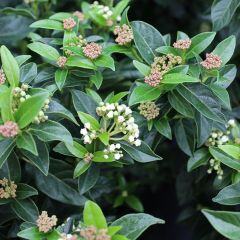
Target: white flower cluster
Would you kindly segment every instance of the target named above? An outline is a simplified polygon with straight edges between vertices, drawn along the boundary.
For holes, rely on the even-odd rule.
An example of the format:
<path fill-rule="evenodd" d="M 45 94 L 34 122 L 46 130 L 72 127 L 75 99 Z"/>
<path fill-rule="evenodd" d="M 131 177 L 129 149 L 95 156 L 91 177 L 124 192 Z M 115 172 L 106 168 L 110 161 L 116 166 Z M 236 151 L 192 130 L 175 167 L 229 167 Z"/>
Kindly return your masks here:
<path fill-rule="evenodd" d="M 104 151 L 104 158 L 107 159 L 109 158 L 109 154 L 113 154 L 114 155 L 114 159 L 117 160 L 118 160 L 122 157 L 123 157 L 122 151 L 119 149 L 121 149 L 121 145 L 118 143 L 116 144 L 111 144 L 105 149 L 104 149 L 103 153 Z"/>
<path fill-rule="evenodd" d="M 85 127 L 81 129 L 80 132 L 84 137 L 83 136 L 84 144 L 91 144 L 93 140 L 97 138 L 97 134 L 95 130 L 93 129 L 92 128 L 90 123 L 85 123 L 84 126 Z"/>
<path fill-rule="evenodd" d="M 206 142 L 206 146 L 215 146 L 227 144 L 229 142 L 230 138 L 231 131 L 230 130 L 236 126 L 235 120 L 234 119 L 230 119 L 227 124 L 226 127 L 227 128 L 226 132 L 220 131 L 221 130 L 216 130 L 211 133 L 211 135 Z"/>
<path fill-rule="evenodd" d="M 139 130 L 138 125 L 134 122 L 134 118 L 132 116 L 132 110 L 124 104 L 112 103 L 105 103 L 101 102 L 99 107 L 97 107 L 96 111 L 98 115 L 108 120 L 113 120 L 112 126 L 116 126 L 115 127 L 110 133 L 111 136 L 121 133 L 122 133 L 126 136 L 123 137 L 123 140 L 127 141 L 132 144 L 136 146 L 140 146 L 142 141 L 138 139 L 139 135 Z"/>
<path fill-rule="evenodd" d="M 211 174 L 213 170 L 215 170 L 218 176 L 218 179 L 221 180 L 223 175 L 223 171 L 221 167 L 221 162 L 215 159 L 210 159 L 210 168 L 207 170 L 208 174 Z"/>
<path fill-rule="evenodd" d="M 13 97 L 14 95 L 13 103 L 13 111 L 16 112 L 18 110 L 19 104 L 23 102 L 27 99 L 31 97 L 28 93 L 29 87 L 30 86 L 26 84 L 22 84 L 21 88 L 19 87 L 15 87 L 13 90 Z"/>
<path fill-rule="evenodd" d="M 111 9 L 107 6 L 106 6 L 99 4 L 99 2 L 98 1 L 94 1 L 94 3 L 90 5 L 92 6 L 90 7 L 97 9 L 99 14 L 100 14 L 106 19 L 110 19 L 112 17 L 113 13 Z M 117 18 L 117 22 L 118 20 L 120 23 L 121 19 L 121 16 L 118 16 Z"/>

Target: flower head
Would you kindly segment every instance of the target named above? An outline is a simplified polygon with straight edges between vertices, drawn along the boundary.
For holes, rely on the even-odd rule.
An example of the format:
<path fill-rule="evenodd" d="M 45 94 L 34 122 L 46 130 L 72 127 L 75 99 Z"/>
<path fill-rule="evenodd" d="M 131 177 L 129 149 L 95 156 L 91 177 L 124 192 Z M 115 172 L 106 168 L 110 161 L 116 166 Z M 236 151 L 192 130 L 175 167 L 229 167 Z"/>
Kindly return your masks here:
<path fill-rule="evenodd" d="M 76 23 L 74 19 L 70 17 L 68 18 L 63 20 L 63 26 L 65 30 L 70 30 L 75 27 Z"/>
<path fill-rule="evenodd" d="M 179 56 L 176 56 L 172 54 L 168 54 L 163 56 L 155 58 L 153 63 L 151 66 L 150 74 L 146 76 L 145 77 L 145 83 L 149 84 L 151 86 L 156 87 L 160 82 L 165 74 L 175 66 L 175 65 L 180 64 L 181 64 L 182 60 L 183 59 Z"/>
<path fill-rule="evenodd" d="M 57 222 L 57 219 L 55 215 L 54 215 L 50 217 L 48 215 L 47 211 L 42 211 L 41 215 L 38 218 L 36 222 L 39 230 L 41 232 L 47 233 L 48 232 L 55 226 L 56 226 Z"/>
<path fill-rule="evenodd" d="M 147 120 L 155 119 L 159 114 L 160 109 L 158 108 L 154 102 L 153 102 L 147 101 L 149 102 L 144 102 L 140 104 L 138 108 L 140 112 L 140 114 L 144 116 Z"/>
<path fill-rule="evenodd" d="M 1 68 L 0 73 L 0 85 L 4 84 L 6 80 L 6 77 L 4 72 Z"/>
<path fill-rule="evenodd" d="M 57 61 L 57 65 L 62 68 L 64 67 L 66 62 L 67 62 L 67 58 L 64 56 L 60 56 Z"/>
<path fill-rule="evenodd" d="M 86 240 L 94 240 L 97 233 L 97 230 L 95 226 L 89 226 L 89 227 L 82 229 L 81 228 L 80 235 L 80 236 L 84 238 Z"/>
<path fill-rule="evenodd" d="M 80 22 L 84 21 L 85 17 L 83 13 L 79 11 L 75 11 L 73 14 L 73 16 L 79 17 L 78 18 Z"/>
<path fill-rule="evenodd" d="M 19 130 L 17 123 L 10 121 L 5 122 L 3 125 L 0 125 L 0 134 L 4 137 L 8 138 L 12 138 L 14 137 L 18 134 Z"/>
<path fill-rule="evenodd" d="M 132 30 L 128 25 L 124 24 L 123 25 L 122 27 L 118 25 L 119 26 L 116 26 L 114 30 L 114 34 L 118 36 L 117 37 L 115 40 L 119 45 L 125 45 L 129 43 L 133 40 L 133 34 Z"/>
<path fill-rule="evenodd" d="M 91 59 L 93 60 L 97 58 L 101 55 L 102 51 L 102 46 L 98 45 L 100 44 L 94 43 L 90 43 L 88 44 L 84 47 L 83 48 L 83 52 L 86 57 Z"/>
<path fill-rule="evenodd" d="M 221 58 L 217 55 L 212 53 L 207 53 L 206 55 L 206 59 L 200 63 L 203 67 L 209 70 L 212 69 L 219 68 L 221 66 L 222 62 Z"/>
<path fill-rule="evenodd" d="M 189 49 L 192 43 L 192 40 L 190 39 L 182 39 L 177 41 L 173 44 L 173 46 L 174 48 L 184 50 Z"/>
<path fill-rule="evenodd" d="M 8 179 L 4 178 L 2 179 L 0 179 L 0 199 L 5 199 L 14 198 L 16 197 L 16 193 L 17 185 L 13 182 L 15 181 L 9 181 Z"/>

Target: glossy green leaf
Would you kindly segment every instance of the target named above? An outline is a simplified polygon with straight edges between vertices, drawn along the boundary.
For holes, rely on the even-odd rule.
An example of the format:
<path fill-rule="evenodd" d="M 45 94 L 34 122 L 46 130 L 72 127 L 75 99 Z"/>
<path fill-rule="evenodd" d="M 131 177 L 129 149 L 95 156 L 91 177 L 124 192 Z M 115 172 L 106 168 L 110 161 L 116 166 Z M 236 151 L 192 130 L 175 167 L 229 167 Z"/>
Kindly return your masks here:
<path fill-rule="evenodd" d="M 102 55 L 93 61 L 96 66 L 101 67 L 109 68 L 114 71 L 115 71 L 115 67 L 114 60 L 111 56 L 107 55 Z"/>
<path fill-rule="evenodd" d="M 92 129 L 93 128 L 95 130 L 101 129 L 99 128 L 101 127 L 99 123 L 95 118 L 88 114 L 83 112 L 78 111 L 78 115 L 80 119 L 83 124 L 88 123 L 90 123 Z"/>
<path fill-rule="evenodd" d="M 16 198 L 19 199 L 25 199 L 35 195 L 38 195 L 38 193 L 36 189 L 26 184 L 22 183 L 18 183 L 17 186 Z"/>
<path fill-rule="evenodd" d="M 5 139 L 0 141 L 0 168 L 2 167 L 5 162 L 8 158 L 12 151 L 15 145 L 15 143 L 13 139 Z"/>
<path fill-rule="evenodd" d="M 119 234 L 121 234 L 128 238 L 128 239 L 135 240 L 148 228 L 153 225 L 158 224 L 162 224 L 166 223 L 162 220 L 158 218 L 156 218 L 150 215 L 142 213 L 138 213 L 140 214 L 129 214 L 122 217 L 118 219 L 111 224 L 111 226 L 122 226 L 122 228 L 119 232 Z"/>
<path fill-rule="evenodd" d="M 25 131 L 23 132 L 22 133 L 22 134 L 17 136 L 16 143 L 18 148 L 27 150 L 28 151 L 37 156 L 38 154 L 36 144 L 34 139 L 31 133 L 30 133 L 26 131 Z"/>
<path fill-rule="evenodd" d="M 200 80 L 196 78 L 192 77 L 191 76 L 180 73 L 170 73 L 165 75 L 164 76 L 162 80 L 161 79 L 161 84 L 177 84 L 189 82 L 199 82 Z"/>
<path fill-rule="evenodd" d="M 34 52 L 38 53 L 39 55 L 52 61 L 54 61 L 56 62 L 60 56 L 60 55 L 56 49 L 46 44 L 45 44 L 38 42 L 33 42 L 35 43 L 28 44 L 28 48 Z"/>
<path fill-rule="evenodd" d="M 3 46 L 2 45 L 0 49 L 1 55 L 2 67 L 8 81 L 12 87 L 17 87 L 19 83 L 20 79 L 20 70 L 18 64 L 16 60 L 7 47 Z"/>
<path fill-rule="evenodd" d="M 102 211 L 100 207 L 95 203 L 91 201 L 87 201 L 84 207 L 84 208 L 83 216 L 84 224 L 88 226 L 94 226 L 98 229 L 106 229 L 107 227 L 107 223 Z"/>
<path fill-rule="evenodd" d="M 154 125 L 158 132 L 167 138 L 171 140 L 172 138 L 172 134 L 170 125 L 167 119 L 166 118 L 162 118 L 160 119 L 158 121 L 158 119 L 154 121 Z"/>
<path fill-rule="evenodd" d="M 68 70 L 62 69 L 58 69 L 55 73 L 55 82 L 59 90 L 63 90 L 62 89 L 64 85 L 68 74 Z"/>
<path fill-rule="evenodd" d="M 203 208 L 202 212 L 214 228 L 221 234 L 227 238 L 233 240 L 237 240 L 239 239 L 240 225 L 240 213 L 238 212 L 217 211 L 216 211 L 204 209 Z"/>
<path fill-rule="evenodd" d="M 240 160 L 240 146 L 228 144 L 224 145 L 219 145 L 218 148 L 222 150 L 224 152 L 230 156 L 235 159 Z"/>
<path fill-rule="evenodd" d="M 61 22 L 50 19 L 43 19 L 45 20 L 40 20 L 35 22 L 30 25 L 31 28 L 41 28 L 46 29 L 57 30 L 62 31 L 63 29 L 63 24 Z"/>
<path fill-rule="evenodd" d="M 133 63 L 133 64 L 140 73 L 144 76 L 149 75 L 151 68 L 147 65 L 138 61 L 134 60 Z"/>
<path fill-rule="evenodd" d="M 88 169 L 91 165 L 91 162 L 88 162 L 84 160 L 81 160 L 77 165 L 74 170 L 74 178 L 77 178 L 78 177 L 88 170 Z"/>

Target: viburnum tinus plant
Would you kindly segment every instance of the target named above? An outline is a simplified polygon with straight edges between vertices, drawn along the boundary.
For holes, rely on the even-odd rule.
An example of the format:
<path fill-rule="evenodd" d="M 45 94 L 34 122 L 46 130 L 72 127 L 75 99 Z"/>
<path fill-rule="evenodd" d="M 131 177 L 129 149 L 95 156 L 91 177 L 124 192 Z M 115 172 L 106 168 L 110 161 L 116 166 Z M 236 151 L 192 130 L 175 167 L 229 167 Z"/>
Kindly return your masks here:
<path fill-rule="evenodd" d="M 30 55 L 13 56 L 6 46 L 1 45 L 0 96 L 0 206 L 6 217 L 0 222 L 7 237 L 29 239 L 70 240 L 133 240 L 138 239 L 144 230 L 154 224 L 164 223 L 164 221 L 144 213 L 128 214 L 118 219 L 114 208 L 106 219 L 97 203 L 115 208 L 125 204 L 134 211 L 143 212 L 145 208 L 136 193 L 138 184 L 133 181 L 127 183 L 126 176 L 134 167 L 144 168 L 143 162 L 158 165 L 160 148 L 170 140 L 176 141 L 179 147 L 189 158 L 186 171 L 196 173 L 196 183 L 211 176 L 220 191 L 213 201 L 223 205 L 234 205 L 239 204 L 240 134 L 239 125 L 231 111 L 231 106 L 227 88 L 235 78 L 236 66 L 228 63 L 234 52 L 236 41 L 233 35 L 214 45 L 215 32 L 204 32 L 192 37 L 183 32 L 177 32 L 177 39 L 172 40 L 169 34 L 163 36 L 159 31 L 145 22 L 128 20 L 128 0 L 123 0 L 114 5 L 111 0 L 91 3 L 83 2 L 82 8 L 72 12 L 61 12 L 52 14 L 49 18 L 35 21 L 30 26 L 32 30 L 28 47 L 41 64 L 29 62 Z M 192 210 L 191 216 L 201 211 L 219 233 L 230 239 L 239 239 L 239 214 L 234 207 L 229 211 L 210 210 L 207 205 L 198 206 Z M 34 9 L 34 1 L 26 1 Z"/>

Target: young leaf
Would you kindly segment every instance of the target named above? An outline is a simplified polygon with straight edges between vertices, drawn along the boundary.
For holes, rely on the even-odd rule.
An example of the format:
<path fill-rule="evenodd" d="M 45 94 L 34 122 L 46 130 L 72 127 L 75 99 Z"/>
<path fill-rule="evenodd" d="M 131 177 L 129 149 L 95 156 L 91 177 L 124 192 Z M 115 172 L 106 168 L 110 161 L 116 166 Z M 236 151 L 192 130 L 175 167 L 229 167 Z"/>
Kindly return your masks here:
<path fill-rule="evenodd" d="M 133 64 L 140 73 L 144 76 L 145 76 L 149 75 L 151 68 L 147 65 L 135 60 L 134 59 Z"/>
<path fill-rule="evenodd" d="M 6 76 L 8 81 L 12 87 L 17 87 L 19 83 L 20 79 L 20 71 L 19 66 L 16 60 L 8 49 L 4 46 L 3 45 L 0 49 L 1 55 L 2 67 Z"/>
<path fill-rule="evenodd" d="M 102 143 L 106 145 L 109 145 L 109 139 L 110 137 L 108 132 L 104 132 L 100 134 L 98 135 L 100 136 L 98 136 Z"/>
<path fill-rule="evenodd" d="M 230 156 L 235 159 L 240 160 L 240 147 L 236 145 L 227 144 L 225 145 L 219 145 L 218 148 L 222 150 L 224 152 Z"/>
<path fill-rule="evenodd" d="M 15 114 L 15 118 L 18 125 L 20 129 L 22 129 L 29 125 L 38 114 L 39 112 L 42 108 L 44 104 L 44 103 L 49 96 L 49 93 L 46 91 L 41 91 L 41 92 L 27 99 L 22 103 L 21 104 L 19 108 Z"/>
<path fill-rule="evenodd" d="M 115 67 L 114 60 L 111 56 L 107 55 L 102 55 L 93 61 L 96 66 L 101 67 L 109 68 L 114 71 L 115 71 Z"/>
<path fill-rule="evenodd" d="M 13 139 L 5 139 L 0 141 L 0 169 L 1 169 L 3 165 L 8 158 L 12 151 L 15 145 L 15 143 Z"/>
<path fill-rule="evenodd" d="M 43 19 L 45 20 L 40 20 L 35 22 L 30 25 L 31 28 L 41 28 L 46 29 L 57 30 L 62 31 L 63 29 L 63 24 L 61 22 L 49 19 Z"/>
<path fill-rule="evenodd" d="M 91 125 L 91 129 L 92 128 L 95 130 L 99 130 L 101 126 L 100 125 L 98 121 L 90 115 L 86 113 L 78 111 L 78 115 L 80 119 L 83 124 L 88 123 L 92 124 Z"/>
<path fill-rule="evenodd" d="M 215 54 L 220 57 L 222 61 L 222 65 L 225 65 L 231 58 L 234 52 L 236 44 L 236 40 L 235 36 L 231 36 L 225 39 L 217 45 L 215 49 L 213 50 L 213 54 Z"/>
<path fill-rule="evenodd" d="M 195 36 L 191 39 L 192 41 L 191 47 L 189 49 L 186 56 L 188 58 L 186 59 L 192 58 L 201 53 L 210 45 L 214 38 L 216 34 L 215 32 L 204 32 Z"/>
<path fill-rule="evenodd" d="M 55 82 L 59 90 L 63 90 L 62 89 L 64 85 L 68 74 L 68 70 L 64 69 L 58 69 L 55 73 Z"/>
<path fill-rule="evenodd" d="M 84 57 L 76 56 L 70 56 L 67 61 L 65 65 L 71 67 L 76 67 L 88 69 L 96 69 L 96 67 L 93 63 L 93 62 L 88 59 Z"/>
<path fill-rule="evenodd" d="M 134 88 L 133 91 L 130 96 L 129 100 L 129 104 L 130 106 L 134 105 L 143 101 L 150 101 L 154 100 L 159 97 L 161 93 L 160 89 L 150 86 L 146 84 L 142 85 L 141 85 Z"/>
<path fill-rule="evenodd" d="M 106 229 L 107 227 L 107 223 L 102 211 L 100 207 L 95 203 L 91 201 L 88 201 L 85 203 L 83 215 L 84 223 L 85 225 L 90 226 L 94 226 L 98 229 Z"/>
<path fill-rule="evenodd" d="M 31 133 L 27 132 L 28 131 L 23 131 L 22 134 L 17 136 L 16 143 L 18 148 L 24 149 L 28 151 L 37 156 L 38 154 L 36 144 L 34 139 Z"/>
<path fill-rule="evenodd" d="M 87 162 L 84 160 L 80 160 L 76 167 L 75 166 L 74 173 L 74 178 L 77 178 L 78 177 L 88 170 L 88 169 L 91 165 L 91 162 Z"/>
<path fill-rule="evenodd" d="M 165 75 L 164 75 L 163 79 L 161 81 L 162 84 L 177 84 L 189 82 L 199 82 L 201 81 L 197 78 L 191 77 L 191 76 L 180 73 L 170 73 Z"/>
<path fill-rule="evenodd" d="M 56 62 L 60 56 L 60 55 L 56 49 L 46 44 L 45 44 L 38 42 L 33 42 L 35 43 L 28 44 L 28 48 L 32 50 L 32 51 L 37 53 L 41 56 L 50 60 Z"/>
<path fill-rule="evenodd" d="M 100 87 L 101 87 L 103 79 L 103 77 L 101 73 L 101 72 L 98 71 L 94 74 L 96 75 L 91 76 L 90 79 L 91 82 L 94 83 L 94 84 L 98 90 Z"/>
<path fill-rule="evenodd" d="M 86 148 L 77 142 L 75 141 L 74 140 L 73 144 L 69 144 L 65 143 L 66 147 L 67 147 L 68 151 L 76 157 L 82 159 L 87 152 L 88 152 Z"/>
<path fill-rule="evenodd" d="M 133 195 L 129 195 L 125 200 L 128 206 L 133 209 L 137 211 L 138 212 L 143 212 L 144 210 L 143 206 L 141 202 L 137 197 Z"/>

